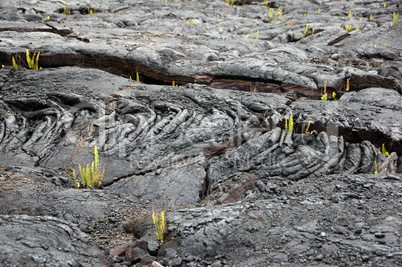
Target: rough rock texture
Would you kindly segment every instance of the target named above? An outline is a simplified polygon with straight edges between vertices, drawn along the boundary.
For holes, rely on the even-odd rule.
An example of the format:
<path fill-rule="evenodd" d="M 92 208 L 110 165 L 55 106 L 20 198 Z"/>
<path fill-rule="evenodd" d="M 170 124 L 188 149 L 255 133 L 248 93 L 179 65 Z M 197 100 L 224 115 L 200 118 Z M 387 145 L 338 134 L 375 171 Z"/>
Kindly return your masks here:
<path fill-rule="evenodd" d="M 91 243 L 89 237 L 78 229 L 65 221 L 53 217 L 45 216 L 11 215 L 0 215 L 0 225 L 1 233 L 0 250 L 1 266 L 35 266 L 39 265 L 46 266 L 99 266 L 107 264 L 107 260 L 104 254 L 96 247 Z"/>
<path fill-rule="evenodd" d="M 196 266 L 333 265 L 395 266 L 401 263 L 402 137 L 401 24 L 391 26 L 393 12 L 400 11 L 399 1 L 387 1 L 385 7 L 373 1 L 269 1 L 270 10 L 260 1 L 235 1 L 233 6 L 221 1 L 67 1 L 65 6 L 59 1 L 23 1 L 0 2 L 0 83 L 0 214 L 1 242 L 0 263 L 4 265 L 141 266 Z M 75 189 L 71 170 L 93 161 L 93 148 L 96 144 L 105 173 L 101 189 Z M 167 227 L 163 245 L 157 242 L 151 214 L 162 209 L 166 210 Z M 39 70 L 27 70 L 26 49 L 34 53 L 40 52 Z M 293 119 L 293 131 L 288 130 L 290 115 Z M 324 91 L 328 94 L 328 101 L 320 101 Z M 17 62 L 18 70 L 12 66 L 12 57 Z M 349 23 L 352 27 L 350 33 L 344 29 Z M 389 153 L 379 150 L 383 146 Z"/>

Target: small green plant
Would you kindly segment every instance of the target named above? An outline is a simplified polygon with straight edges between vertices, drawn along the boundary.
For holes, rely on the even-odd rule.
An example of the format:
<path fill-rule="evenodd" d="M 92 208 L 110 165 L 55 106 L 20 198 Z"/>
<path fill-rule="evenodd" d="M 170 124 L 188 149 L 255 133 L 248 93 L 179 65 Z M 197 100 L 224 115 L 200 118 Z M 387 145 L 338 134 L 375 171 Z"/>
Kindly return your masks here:
<path fill-rule="evenodd" d="M 308 24 L 304 26 L 303 29 L 303 35 L 306 36 L 308 31 Z"/>
<path fill-rule="evenodd" d="M 140 82 L 140 79 L 139 74 L 140 73 L 136 72 L 136 81 L 139 82 Z"/>
<path fill-rule="evenodd" d="M 351 31 L 351 26 L 352 28 L 351 24 L 347 24 L 345 27 L 345 30 L 349 32 Z"/>
<path fill-rule="evenodd" d="M 384 8 L 386 8 L 386 3 L 384 3 Z"/>
<path fill-rule="evenodd" d="M 102 182 L 105 170 L 104 168 L 102 172 L 100 171 L 99 160 L 99 156 L 98 151 L 96 145 L 94 148 L 94 161 L 90 164 L 92 165 L 88 164 L 86 168 L 79 165 L 79 168 L 82 180 L 82 187 L 87 189 L 92 188 L 99 188 Z M 81 186 L 79 182 L 77 181 L 77 177 L 74 168 L 73 171 L 74 183 L 76 188 L 80 188 Z"/>
<path fill-rule="evenodd" d="M 355 25 L 355 30 L 359 30 L 360 28 L 360 23 L 357 25 Z"/>
<path fill-rule="evenodd" d="M 244 38 L 253 38 L 253 32 L 251 28 L 250 33 L 249 35 L 245 35 Z M 259 30 L 257 30 L 256 37 L 257 40 L 259 40 Z"/>
<path fill-rule="evenodd" d="M 63 12 L 60 14 L 65 15 L 70 15 L 71 13 L 71 11 L 66 7 L 68 6 L 64 5 Z"/>
<path fill-rule="evenodd" d="M 296 6 L 296 2 L 294 2 L 292 6 L 295 7 Z"/>
<path fill-rule="evenodd" d="M 158 214 L 153 213 L 152 216 L 156 231 L 156 234 L 159 240 L 163 243 L 164 234 L 165 226 L 165 215 L 164 211 L 161 211 L 160 214 L 156 213 Z"/>
<path fill-rule="evenodd" d="M 12 57 L 12 63 L 14 68 L 17 69 L 18 69 L 18 66 L 14 57 Z"/>
<path fill-rule="evenodd" d="M 283 14 L 283 10 L 280 8 L 279 7 L 276 11 L 272 8 L 269 8 L 268 11 L 268 17 L 270 20 L 277 21 L 283 21 L 283 18 L 281 17 Z"/>
<path fill-rule="evenodd" d="M 320 13 L 321 9 L 319 8 L 317 12 L 318 15 L 320 15 Z"/>
<path fill-rule="evenodd" d="M 374 18 L 374 17 L 371 13 L 369 19 L 369 20 L 373 20 Z"/>
<path fill-rule="evenodd" d="M 28 49 L 26 51 L 26 57 L 28 65 L 29 68 L 34 70 L 38 70 L 39 69 L 38 64 L 40 52 L 36 53 L 33 54 L 32 58 L 30 57 L 30 53 Z"/>
<path fill-rule="evenodd" d="M 382 144 L 382 145 L 381 149 L 378 150 L 382 151 L 380 152 L 386 156 L 389 156 L 389 152 L 386 150 L 385 145 L 386 144 Z"/>
<path fill-rule="evenodd" d="M 350 11 L 348 14 L 348 17 L 353 17 L 353 12 Z"/>
<path fill-rule="evenodd" d="M 314 35 L 315 29 L 313 24 L 312 33 L 312 35 Z"/>
<path fill-rule="evenodd" d="M 374 161 L 375 169 L 375 174 L 378 174 L 378 168 L 377 161 Z"/>
<path fill-rule="evenodd" d="M 293 115 L 294 114 L 290 115 L 289 120 L 289 124 L 288 121 L 287 117 L 286 119 L 285 117 L 285 131 L 293 132 Z"/>
<path fill-rule="evenodd" d="M 305 131 L 305 133 L 308 133 L 310 125 L 311 125 L 311 121 L 309 121 Z"/>
<path fill-rule="evenodd" d="M 332 96 L 333 100 L 337 100 L 336 93 L 337 92 L 333 92 Z"/>
<path fill-rule="evenodd" d="M 393 12 L 393 23 L 392 21 L 391 26 L 395 26 L 399 23 L 398 22 L 399 13 L 397 13 Z"/>
<path fill-rule="evenodd" d="M 325 80 L 324 85 L 324 93 L 321 98 L 322 101 L 327 101 L 327 95 L 326 91 L 327 87 L 327 80 Z"/>

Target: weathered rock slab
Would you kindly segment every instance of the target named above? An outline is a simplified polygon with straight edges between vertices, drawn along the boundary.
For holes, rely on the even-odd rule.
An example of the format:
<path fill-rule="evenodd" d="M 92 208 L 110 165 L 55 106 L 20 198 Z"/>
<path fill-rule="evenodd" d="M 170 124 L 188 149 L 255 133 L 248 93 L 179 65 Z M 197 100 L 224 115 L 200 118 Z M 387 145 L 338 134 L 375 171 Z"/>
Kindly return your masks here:
<path fill-rule="evenodd" d="M 53 217 L 45 216 L 9 215 L 0 215 L 0 230 L 1 235 L 0 242 L 0 261 L 3 266 L 48 266 L 52 265 L 63 266 L 108 266 L 109 264 L 106 255 L 101 252 L 91 241 L 90 237 L 82 232 L 74 226 L 62 220 Z"/>

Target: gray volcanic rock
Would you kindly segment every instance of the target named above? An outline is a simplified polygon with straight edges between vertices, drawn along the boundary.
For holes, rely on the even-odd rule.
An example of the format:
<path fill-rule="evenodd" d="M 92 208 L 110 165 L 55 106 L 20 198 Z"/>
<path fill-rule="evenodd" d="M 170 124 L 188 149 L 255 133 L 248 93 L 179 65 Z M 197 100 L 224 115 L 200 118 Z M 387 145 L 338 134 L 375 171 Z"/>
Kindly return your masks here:
<path fill-rule="evenodd" d="M 100 7 L 96 3 L 66 6 L 72 15 L 57 15 L 51 12 L 64 9 L 56 3 L 21 6 L 24 14 L 14 14 L 17 20 L 28 20 L 23 24 L 15 23 L 11 29 L 7 20 L 0 22 L 2 44 L 0 58 L 11 63 L 11 56 L 18 54 L 17 61 L 22 64 L 22 58 L 26 48 L 41 52 L 41 65 L 45 67 L 76 65 L 96 67 L 133 77 L 137 71 L 145 81 L 156 80 L 163 83 L 175 81 L 179 83 L 198 82 L 226 88 L 236 85 L 243 90 L 255 89 L 268 92 L 295 91 L 303 95 L 319 95 L 326 79 L 330 91 L 344 91 L 346 79 L 350 79 L 353 90 L 369 87 L 383 87 L 401 90 L 399 63 L 393 62 L 401 55 L 397 40 L 391 40 L 388 36 L 399 36 L 400 25 L 391 27 L 389 23 L 380 23 L 378 17 L 384 18 L 388 15 L 392 22 L 392 13 L 398 10 L 392 3 L 380 14 L 374 14 L 375 20 L 371 21 L 367 12 L 355 11 L 362 3 L 355 7 L 347 2 L 338 2 L 334 8 L 333 3 L 298 3 L 293 7 L 291 1 L 283 1 L 268 13 L 270 23 L 263 23 L 267 16 L 267 7 L 256 2 L 251 6 L 229 6 L 223 2 L 193 2 L 189 3 L 150 1 L 143 2 L 129 1 L 123 4 L 106 0 Z M 44 22 L 33 21 L 26 18 L 28 13 L 40 13 Z M 394 68 L 395 72 L 382 76 L 377 74 L 385 68 Z M 355 29 L 349 33 L 344 28 L 349 23 Z M 310 29 L 304 37 L 302 28 L 308 24 Z M 327 57 L 338 54 L 336 61 Z M 352 16 L 343 18 L 351 10 Z M 88 14 L 87 10 L 92 10 L 97 14 Z M 335 41 L 338 37 L 342 37 L 342 41 Z M 51 42 L 52 46 L 46 45 L 46 41 Z M 334 13 L 334 9 L 343 10 Z M 383 42 L 388 44 L 383 48 Z M 17 10 L 10 10 L 8 14 Z"/>
<path fill-rule="evenodd" d="M 257 266 L 281 264 L 288 262 L 297 265 L 341 265 L 343 261 L 355 265 L 369 264 L 392 266 L 401 261 L 399 229 L 402 225 L 401 217 L 395 213 L 398 204 L 390 202 L 401 188 L 401 177 L 394 181 L 386 176 L 377 177 L 373 175 L 363 176 L 353 175 L 331 176 L 297 182 L 271 178 L 266 180 L 266 192 L 256 190 L 248 196 L 259 200 L 218 206 L 210 208 L 204 207 L 178 210 L 169 214 L 169 228 L 178 237 L 174 240 L 180 245 L 181 256 L 186 254 L 220 258 L 226 265 Z M 376 215 L 366 216 L 370 211 L 365 208 L 368 202 L 372 210 L 383 210 Z M 383 205 L 383 199 L 387 204 Z M 395 186 L 396 190 L 391 189 Z"/>
<path fill-rule="evenodd" d="M 48 266 L 52 265 L 63 266 L 108 266 L 108 262 L 106 256 L 95 246 L 91 243 L 90 238 L 75 227 L 65 221 L 46 216 L 42 217 L 22 215 L 0 215 L 0 236 L 0 263 L 4 266 Z"/>
<path fill-rule="evenodd" d="M 401 262 L 401 227 L 402 119 L 401 24 L 391 25 L 393 14 L 400 11 L 399 1 L 387 1 L 386 6 L 373 1 L 236 1 L 232 4 L 221 1 L 97 1 L 69 1 L 65 6 L 59 1 L 21 1 L 0 2 L 0 66 L 0 114 L 0 261 L 1 265 L 144 266 L 160 264 L 167 266 L 345 265 L 395 266 Z M 101 189 L 76 189 L 71 172 L 94 161 L 94 145 L 99 149 L 101 168 L 106 168 Z M 158 243 L 151 215 L 165 209 L 167 226 L 164 235 L 164 243 Z M 39 70 L 29 70 L 26 58 L 27 48 L 31 54 L 40 52 Z M 325 92 L 329 100 L 320 101 Z M 11 66 L 14 58 L 19 68 Z"/>

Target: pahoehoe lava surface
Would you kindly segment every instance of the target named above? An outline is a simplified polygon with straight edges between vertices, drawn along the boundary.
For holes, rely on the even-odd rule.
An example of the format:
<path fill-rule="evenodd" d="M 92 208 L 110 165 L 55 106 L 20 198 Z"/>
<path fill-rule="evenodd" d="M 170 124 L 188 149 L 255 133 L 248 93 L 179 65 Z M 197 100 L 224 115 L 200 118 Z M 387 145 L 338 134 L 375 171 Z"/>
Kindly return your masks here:
<path fill-rule="evenodd" d="M 55 266 L 154 266 L 157 262 L 164 266 L 357 266 L 395 266 L 401 264 L 402 200 L 402 75 L 402 24 L 390 25 L 401 9 L 401 2 L 348 1 L 235 1 L 233 5 L 220 1 L 111 1 L 16 1 L 3 0 L 0 4 L 0 72 L 0 265 Z M 105 173 L 101 189 L 78 189 L 74 187 L 72 170 L 93 161 L 93 146 L 98 148 Z M 158 242 L 150 214 L 163 209 L 166 213 L 165 243 Z M 27 48 L 32 53 L 40 53 L 39 62 L 40 70 L 29 70 L 25 55 Z M 293 119 L 293 131 L 288 131 L 291 115 Z M 320 100 L 324 92 L 329 96 L 327 101 Z M 13 57 L 19 68 L 13 68 Z"/>

